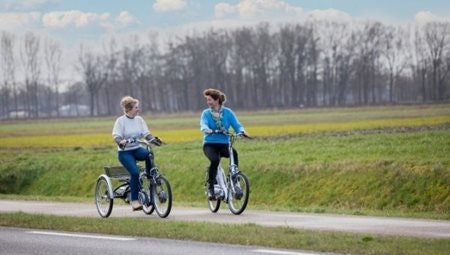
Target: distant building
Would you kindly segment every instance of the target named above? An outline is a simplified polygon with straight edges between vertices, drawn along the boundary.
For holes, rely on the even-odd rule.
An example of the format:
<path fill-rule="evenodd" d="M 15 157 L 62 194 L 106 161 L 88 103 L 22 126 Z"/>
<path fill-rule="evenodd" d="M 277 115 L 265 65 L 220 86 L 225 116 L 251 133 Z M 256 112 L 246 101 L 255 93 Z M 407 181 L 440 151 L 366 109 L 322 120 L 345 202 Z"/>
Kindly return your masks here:
<path fill-rule="evenodd" d="M 90 112 L 89 110 L 89 106 L 85 105 L 77 104 L 70 104 L 68 105 L 64 105 L 59 108 L 60 117 L 61 116 L 67 117 L 80 116 L 89 116 Z"/>
<path fill-rule="evenodd" d="M 23 110 L 19 109 L 17 110 L 13 110 L 9 111 L 8 116 L 8 118 L 18 118 L 22 119 L 23 118 L 27 118 L 31 116 L 31 115 L 27 110 Z"/>

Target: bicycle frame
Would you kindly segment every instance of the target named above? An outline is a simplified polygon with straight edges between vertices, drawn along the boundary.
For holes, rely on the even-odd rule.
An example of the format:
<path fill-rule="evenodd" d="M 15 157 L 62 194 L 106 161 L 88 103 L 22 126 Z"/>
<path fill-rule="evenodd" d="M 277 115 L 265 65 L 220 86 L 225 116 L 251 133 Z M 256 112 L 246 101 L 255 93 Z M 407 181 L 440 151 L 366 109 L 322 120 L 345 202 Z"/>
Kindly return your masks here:
<path fill-rule="evenodd" d="M 151 169 L 149 170 L 139 165 L 139 187 L 138 200 L 143 206 L 143 210 L 145 214 L 150 214 L 155 210 L 160 217 L 164 218 L 168 216 L 171 210 L 172 204 L 172 194 L 169 181 L 164 176 L 160 174 L 159 170 L 155 164 L 153 156 L 149 154 L 150 159 Z M 128 171 L 122 166 L 117 166 L 115 167 L 105 167 L 105 174 L 100 175 L 97 180 L 95 195 L 95 201 L 98 213 L 105 218 L 111 214 L 114 199 L 119 198 L 128 203 L 130 202 L 130 179 Z M 146 145 L 149 152 L 152 153 L 149 142 L 142 141 L 141 143 Z M 112 179 L 120 181 L 120 185 L 114 188 Z"/>
<path fill-rule="evenodd" d="M 228 201 L 228 197 L 229 193 L 228 190 L 230 187 L 233 191 L 234 189 L 234 185 L 233 181 L 232 181 L 226 177 L 224 170 L 219 163 L 217 174 L 216 177 L 217 185 L 219 186 L 217 190 L 217 192 L 215 188 L 215 193 L 223 193 L 221 192 L 222 190 L 224 194 L 220 194 L 220 197 L 223 197 L 223 200 Z M 239 171 L 236 164 L 235 165 L 235 160 L 233 152 L 233 145 L 235 137 L 234 133 L 233 135 L 228 133 L 229 142 L 228 145 L 228 149 L 230 157 L 229 156 L 228 173 L 228 177 L 231 178 L 236 175 Z"/>
<path fill-rule="evenodd" d="M 236 160 L 233 153 L 233 146 L 235 139 L 238 135 L 229 133 L 225 131 L 216 131 L 213 133 L 222 133 L 227 135 L 229 140 L 228 147 L 229 154 L 228 173 L 226 176 L 224 170 L 219 163 L 216 179 L 216 183 L 214 185 L 214 193 L 215 199 L 208 199 L 208 202 L 211 212 L 215 213 L 219 210 L 221 201 L 227 203 L 230 210 L 233 214 L 238 215 L 244 211 L 247 205 L 250 190 L 249 189 L 249 183 L 247 178 L 244 173 L 239 170 L 236 164 Z M 205 193 L 207 194 L 208 185 L 205 184 Z M 244 135 L 244 137 L 249 138 L 249 137 Z"/>

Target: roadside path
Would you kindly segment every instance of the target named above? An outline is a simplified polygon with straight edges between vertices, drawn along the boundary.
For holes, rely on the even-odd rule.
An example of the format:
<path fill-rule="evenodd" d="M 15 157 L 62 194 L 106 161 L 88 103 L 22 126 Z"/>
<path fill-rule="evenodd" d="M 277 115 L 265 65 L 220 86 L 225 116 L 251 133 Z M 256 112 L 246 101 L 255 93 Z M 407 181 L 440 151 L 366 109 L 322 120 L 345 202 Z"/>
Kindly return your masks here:
<path fill-rule="evenodd" d="M 324 230 L 387 235 L 396 235 L 426 238 L 437 238 L 450 239 L 450 221 L 446 220 L 435 220 L 403 218 L 362 216 L 321 214 L 278 212 L 247 210 L 241 215 L 237 216 L 230 213 L 227 207 L 221 207 L 218 213 L 214 214 L 206 208 L 195 208 L 173 207 L 171 213 L 168 218 L 163 220 L 213 222 L 220 223 L 239 224 L 252 223 L 263 226 L 284 226 L 288 227 L 315 230 Z M 32 201 L 0 200 L 0 212 L 12 212 L 21 211 L 27 213 L 59 215 L 64 216 L 93 217 L 101 218 L 97 213 L 94 203 L 74 203 L 52 202 Z M 160 219 L 154 214 L 149 216 L 141 212 L 132 212 L 130 206 L 121 203 L 114 205 L 111 217 L 146 217 L 150 219 Z"/>

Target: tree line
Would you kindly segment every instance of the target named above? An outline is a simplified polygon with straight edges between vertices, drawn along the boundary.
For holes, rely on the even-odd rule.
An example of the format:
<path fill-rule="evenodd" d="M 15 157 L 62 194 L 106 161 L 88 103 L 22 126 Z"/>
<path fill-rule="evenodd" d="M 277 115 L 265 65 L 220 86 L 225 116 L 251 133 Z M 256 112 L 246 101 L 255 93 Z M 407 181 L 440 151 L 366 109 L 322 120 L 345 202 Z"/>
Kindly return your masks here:
<path fill-rule="evenodd" d="M 393 25 L 372 21 L 350 23 L 317 21 L 308 21 L 303 23 L 275 25 L 263 23 L 254 26 L 229 29 L 213 29 L 160 40 L 158 33 L 135 34 L 125 43 L 118 43 L 114 37 L 101 42 L 101 50 L 94 50 L 80 43 L 77 61 L 70 66 L 63 66 L 64 51 L 63 46 L 55 40 L 29 32 L 22 37 L 16 37 L 7 32 L 1 32 L 0 57 L 0 117 L 12 118 L 11 112 L 24 111 L 29 118 L 61 116 L 61 107 L 65 105 L 87 105 L 91 116 L 114 115 L 120 112 L 119 101 L 122 96 L 131 95 L 140 99 L 143 112 L 174 112 L 199 111 L 205 107 L 202 90 L 210 87 L 219 88 L 227 94 L 227 104 L 236 109 L 246 110 L 312 107 L 442 102 L 450 100 L 450 22 L 432 22 L 423 24 Z M 79 79 L 67 83 L 63 90 L 61 75 L 63 68 L 69 68 Z"/>

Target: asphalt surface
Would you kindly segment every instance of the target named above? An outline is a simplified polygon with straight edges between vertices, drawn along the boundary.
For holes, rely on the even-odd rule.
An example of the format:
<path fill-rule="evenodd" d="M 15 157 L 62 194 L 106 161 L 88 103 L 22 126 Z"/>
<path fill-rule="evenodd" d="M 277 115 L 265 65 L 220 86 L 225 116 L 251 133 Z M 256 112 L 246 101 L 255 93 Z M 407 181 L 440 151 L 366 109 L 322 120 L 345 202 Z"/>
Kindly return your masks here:
<path fill-rule="evenodd" d="M 15 255 L 46 255 L 50 254 L 73 255 L 84 254 L 82 255 L 99 254 L 118 255 L 129 254 L 138 255 L 142 254 L 175 255 L 181 254 L 186 255 L 196 255 L 200 254 L 217 255 L 228 255 L 232 254 L 247 255 L 328 255 L 332 253 L 321 253 L 309 251 L 277 249 L 252 246 L 235 245 L 190 241 L 164 239 L 146 238 L 130 236 L 105 235 L 56 231 L 26 229 L 20 228 L 8 228 L 0 227 L 0 254 Z"/>
<path fill-rule="evenodd" d="M 437 238 L 446 239 L 450 238 L 450 221 L 446 220 L 436 220 L 388 217 L 355 216 L 347 215 L 317 214 L 262 211 L 247 210 L 241 215 L 234 215 L 230 213 L 227 207 L 222 205 L 218 213 L 211 213 L 205 204 L 205 208 L 193 208 L 173 207 L 171 213 L 168 218 L 159 220 L 213 222 L 219 223 L 240 224 L 251 223 L 263 226 L 281 226 L 304 229 L 317 230 L 324 230 L 385 235 L 392 235 L 407 236 L 425 238 Z M 0 211 L 5 212 L 16 212 L 20 211 L 28 213 L 72 216 L 85 217 L 100 217 L 97 212 L 94 203 L 72 203 L 52 202 L 30 201 L 0 200 Z M 151 215 L 147 215 L 142 212 L 132 212 L 131 207 L 121 203 L 114 206 L 110 217 L 146 217 L 155 219 L 159 219 L 155 212 Z"/>

